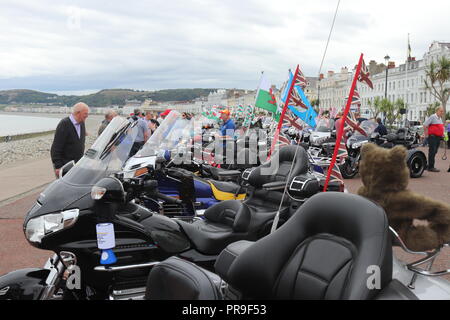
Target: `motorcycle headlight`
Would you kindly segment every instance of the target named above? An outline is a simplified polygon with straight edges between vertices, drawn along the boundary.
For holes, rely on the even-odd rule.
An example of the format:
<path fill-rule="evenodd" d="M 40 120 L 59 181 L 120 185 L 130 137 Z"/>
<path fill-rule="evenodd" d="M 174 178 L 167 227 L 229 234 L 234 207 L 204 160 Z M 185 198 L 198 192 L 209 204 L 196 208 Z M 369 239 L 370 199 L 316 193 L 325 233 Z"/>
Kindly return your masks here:
<path fill-rule="evenodd" d="M 45 215 L 29 220 L 26 226 L 25 231 L 26 238 L 31 242 L 37 243 L 41 243 L 42 239 L 46 236 L 52 233 L 62 230 L 71 226 L 75 224 L 78 218 L 79 214 L 79 209 L 73 209 L 54 214 L 49 214 Z"/>

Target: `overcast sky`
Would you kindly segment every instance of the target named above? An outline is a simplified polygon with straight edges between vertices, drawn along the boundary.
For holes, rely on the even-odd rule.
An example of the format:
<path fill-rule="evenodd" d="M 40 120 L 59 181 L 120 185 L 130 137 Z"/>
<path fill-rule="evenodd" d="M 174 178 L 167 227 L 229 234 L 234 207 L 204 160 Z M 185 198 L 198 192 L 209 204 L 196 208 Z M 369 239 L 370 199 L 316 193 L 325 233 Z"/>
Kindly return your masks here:
<path fill-rule="evenodd" d="M 287 71 L 298 64 L 307 76 L 317 76 L 338 0 L 227 0 L 223 1 L 203 0 L 96 1 L 0 0 L 0 89 L 22 88 L 61 93 L 83 93 L 105 88 L 129 88 L 150 90 L 172 88 L 233 88 L 256 89 L 263 70 L 272 83 L 280 86 L 287 76 Z M 450 41 L 449 0 L 407 1 L 379 0 L 375 1 L 342 0 L 322 72 L 339 69 L 344 66 L 351 68 L 357 63 L 360 53 L 364 53 L 366 62 L 373 59 L 382 62 L 387 52 L 397 64 L 405 60 L 407 52 L 407 36 L 410 32 L 413 57 L 421 58 L 433 40 Z"/>

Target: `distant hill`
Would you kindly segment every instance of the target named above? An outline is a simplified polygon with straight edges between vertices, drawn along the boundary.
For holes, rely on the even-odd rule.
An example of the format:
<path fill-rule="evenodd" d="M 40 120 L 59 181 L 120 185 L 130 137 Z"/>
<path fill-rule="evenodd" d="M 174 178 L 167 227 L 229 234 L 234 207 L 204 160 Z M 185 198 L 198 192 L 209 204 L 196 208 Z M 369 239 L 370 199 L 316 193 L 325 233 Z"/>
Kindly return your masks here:
<path fill-rule="evenodd" d="M 218 89 L 198 89 L 171 89 L 156 91 L 145 91 L 126 89 L 105 89 L 93 94 L 78 96 L 71 96 L 51 94 L 32 90 L 20 89 L 0 91 L 0 104 L 25 104 L 40 103 L 57 104 L 71 106 L 77 102 L 82 101 L 93 107 L 105 107 L 111 105 L 117 105 L 121 106 L 125 105 L 126 100 L 137 100 L 142 102 L 146 99 L 151 99 L 158 102 L 179 101 L 190 101 L 202 96 L 206 96 L 211 92 Z"/>

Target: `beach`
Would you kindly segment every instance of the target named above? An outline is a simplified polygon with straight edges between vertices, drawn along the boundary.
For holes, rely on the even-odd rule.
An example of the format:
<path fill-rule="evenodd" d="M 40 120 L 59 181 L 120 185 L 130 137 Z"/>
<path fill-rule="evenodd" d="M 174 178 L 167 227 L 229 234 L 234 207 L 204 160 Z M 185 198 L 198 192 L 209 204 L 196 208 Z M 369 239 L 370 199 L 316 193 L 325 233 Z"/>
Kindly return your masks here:
<path fill-rule="evenodd" d="M 25 139 L 15 140 L 9 142 L 1 141 L 0 144 L 0 168 L 3 168 L 18 165 L 25 161 L 40 160 L 48 158 L 50 162 L 50 150 L 54 137 L 54 131 L 42 134 L 35 134 L 30 137 Z M 97 131 L 104 117 L 100 115 L 90 115 L 86 121 L 86 130 L 88 134 L 86 138 L 86 150 L 90 147 L 97 137 Z M 29 113 L 3 113 L 1 114 L 31 116 L 35 117 L 54 118 L 61 119 L 70 115 L 67 114 L 51 114 Z"/>

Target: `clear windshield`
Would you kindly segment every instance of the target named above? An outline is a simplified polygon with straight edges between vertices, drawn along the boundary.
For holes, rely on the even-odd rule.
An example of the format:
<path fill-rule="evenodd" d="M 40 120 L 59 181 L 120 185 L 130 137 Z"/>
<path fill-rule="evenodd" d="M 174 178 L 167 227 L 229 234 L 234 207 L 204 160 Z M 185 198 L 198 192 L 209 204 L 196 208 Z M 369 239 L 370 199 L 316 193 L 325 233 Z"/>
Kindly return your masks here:
<path fill-rule="evenodd" d="M 334 126 L 334 121 L 330 119 L 324 118 L 325 119 L 320 119 L 317 124 L 317 127 L 315 131 L 320 132 L 329 132 L 333 130 Z"/>
<path fill-rule="evenodd" d="M 155 156 L 163 156 L 165 151 L 175 149 L 179 143 L 183 143 L 189 139 L 190 139 L 193 134 L 193 125 L 194 121 L 192 120 L 183 119 L 180 113 L 176 111 L 171 111 L 158 128 L 152 135 L 140 151 L 134 156 L 137 158 Z"/>
<path fill-rule="evenodd" d="M 378 126 L 378 123 L 372 120 L 366 120 L 361 123 L 360 126 L 367 134 L 368 137 L 372 136 L 371 135 L 375 130 Z M 364 136 L 362 133 L 356 130 L 355 129 L 354 135 L 357 136 Z"/>
<path fill-rule="evenodd" d="M 97 139 L 89 150 L 88 149 L 83 157 L 62 179 L 67 183 L 79 185 L 93 185 L 101 179 L 121 170 L 123 165 L 127 159 L 137 134 L 137 128 L 135 124 L 121 117 L 115 117 Z"/>

